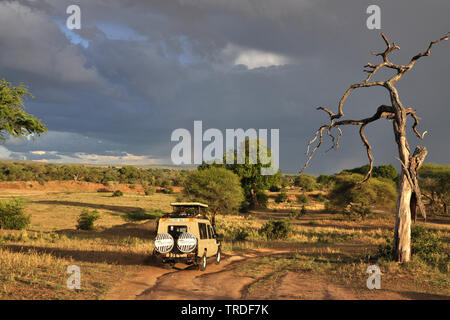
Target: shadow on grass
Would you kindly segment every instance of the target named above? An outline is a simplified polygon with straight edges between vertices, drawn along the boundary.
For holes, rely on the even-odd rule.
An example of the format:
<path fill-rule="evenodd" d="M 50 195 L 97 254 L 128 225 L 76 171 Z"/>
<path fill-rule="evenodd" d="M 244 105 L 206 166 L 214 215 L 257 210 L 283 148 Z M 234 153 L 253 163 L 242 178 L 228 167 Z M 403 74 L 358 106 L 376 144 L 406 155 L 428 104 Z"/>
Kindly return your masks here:
<path fill-rule="evenodd" d="M 68 238 L 77 239 L 101 238 L 108 239 L 115 239 L 138 238 L 144 240 L 154 240 L 156 233 L 156 229 L 157 225 L 156 220 L 151 220 L 144 223 L 136 224 L 138 223 L 127 223 L 120 225 L 114 226 L 108 229 L 87 231 L 68 229 L 56 231 L 57 233 L 66 235 Z"/>
<path fill-rule="evenodd" d="M 49 254 L 58 258 L 72 259 L 75 261 L 94 263 L 102 263 L 124 265 L 143 265 L 146 259 L 149 254 L 140 254 L 128 252 L 106 251 L 97 251 L 93 250 L 89 251 L 57 248 L 50 248 L 41 246 L 8 244 L 3 246 L 13 252 L 18 252 L 27 253 L 31 251 L 43 254 Z"/>
<path fill-rule="evenodd" d="M 32 201 L 35 203 L 53 205 L 73 206 L 80 207 L 86 207 L 96 209 L 101 209 L 119 212 L 121 213 L 125 213 L 138 212 L 144 210 L 144 209 L 140 207 L 124 206 L 107 205 L 101 204 L 96 204 L 79 202 L 69 201 L 46 200 L 40 200 L 38 201 Z"/>

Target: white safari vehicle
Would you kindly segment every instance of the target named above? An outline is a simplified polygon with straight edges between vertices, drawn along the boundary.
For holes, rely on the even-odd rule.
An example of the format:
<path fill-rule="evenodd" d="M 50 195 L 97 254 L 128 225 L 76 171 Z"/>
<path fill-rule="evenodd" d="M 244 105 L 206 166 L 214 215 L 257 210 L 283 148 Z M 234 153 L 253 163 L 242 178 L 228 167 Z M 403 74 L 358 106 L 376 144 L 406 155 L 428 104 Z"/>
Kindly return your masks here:
<path fill-rule="evenodd" d="M 158 220 L 157 233 L 154 243 L 154 250 L 153 255 L 159 260 L 172 266 L 178 262 L 197 265 L 201 271 L 205 271 L 208 258 L 215 257 L 215 262 L 219 265 L 221 258 L 221 244 L 215 231 L 215 227 L 206 216 L 206 211 L 207 205 L 197 202 L 177 202 L 170 205 L 173 207 L 173 212 L 162 217 Z"/>

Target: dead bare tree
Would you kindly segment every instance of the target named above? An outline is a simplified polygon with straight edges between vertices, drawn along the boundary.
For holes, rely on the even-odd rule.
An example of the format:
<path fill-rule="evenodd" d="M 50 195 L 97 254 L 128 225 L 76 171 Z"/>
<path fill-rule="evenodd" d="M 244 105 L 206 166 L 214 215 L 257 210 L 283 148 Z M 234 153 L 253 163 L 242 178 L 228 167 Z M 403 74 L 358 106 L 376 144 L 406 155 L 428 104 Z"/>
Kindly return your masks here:
<path fill-rule="evenodd" d="M 398 65 L 391 62 L 388 57 L 393 51 L 401 49 L 394 41 L 392 45 L 383 33 L 381 35 L 386 45 L 385 52 L 371 54 L 382 57 L 382 61 L 378 64 L 366 63 L 364 71 L 369 74 L 363 82 L 351 85 L 340 100 L 336 113 L 324 107 L 316 107 L 329 115 L 330 123 L 322 126 L 316 131 L 313 139 L 307 144 L 307 160 L 301 172 L 308 167 L 309 163 L 317 149 L 322 145 L 324 132 L 331 138 L 333 150 L 339 148 L 339 142 L 342 136 L 341 126 L 350 125 L 359 125 L 359 133 L 368 155 L 370 166 L 368 173 L 360 183 L 367 181 L 371 176 L 373 168 L 373 158 L 371 146 L 364 133 L 366 126 L 374 121 L 384 118 L 393 122 L 395 140 L 398 146 L 399 158 L 402 168 L 401 176 L 399 181 L 394 242 L 394 253 L 398 262 L 406 262 L 410 260 L 411 252 L 411 220 L 415 220 L 417 207 L 426 220 L 426 213 L 418 182 L 418 172 L 427 154 L 427 148 L 418 145 L 412 155 L 406 136 L 406 124 L 408 114 L 414 119 L 413 130 L 419 139 L 423 139 L 426 131 L 421 134 L 417 129 L 419 118 L 412 107 L 405 108 L 399 98 L 398 92 L 394 85 L 413 67 L 420 58 L 430 55 L 431 50 L 434 45 L 444 40 L 448 40 L 450 33 L 441 38 L 430 43 L 427 50 L 414 56 L 407 65 Z M 389 91 L 391 105 L 380 105 L 373 116 L 358 120 L 337 120 L 344 116 L 343 109 L 344 103 L 353 90 L 360 88 L 367 88 L 377 86 L 384 87 Z M 395 70 L 396 74 L 385 81 L 370 81 L 374 74 L 384 67 Z M 331 133 L 335 129 L 338 133 L 337 138 Z M 311 149 L 311 145 L 317 141 L 316 145 Z"/>

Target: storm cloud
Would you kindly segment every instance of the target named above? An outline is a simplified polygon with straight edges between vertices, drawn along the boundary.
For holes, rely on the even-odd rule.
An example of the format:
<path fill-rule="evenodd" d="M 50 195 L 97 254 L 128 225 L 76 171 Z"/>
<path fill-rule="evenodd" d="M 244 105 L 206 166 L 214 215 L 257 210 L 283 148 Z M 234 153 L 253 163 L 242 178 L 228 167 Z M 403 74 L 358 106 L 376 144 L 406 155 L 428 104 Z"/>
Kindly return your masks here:
<path fill-rule="evenodd" d="M 36 139 L 8 140 L 0 151 L 0 157 L 56 162 L 104 162 L 170 164 L 171 132 L 179 127 L 193 131 L 193 120 L 202 120 L 204 128 L 257 128 L 280 129 L 280 167 L 285 172 L 298 172 L 305 160 L 306 143 L 313 135 L 315 129 L 327 121 L 326 114 L 315 109 L 318 105 L 334 109 L 347 87 L 366 78 L 362 67 L 369 61 L 379 61 L 369 51 L 384 51 L 384 43 L 379 33 L 383 32 L 402 48 L 391 57 L 394 63 L 406 64 L 416 54 L 426 49 L 430 41 L 440 37 L 450 30 L 450 2 L 444 0 L 418 1 L 348 1 L 298 0 L 149 0 L 89 0 L 79 1 L 51 0 L 0 1 L 0 76 L 15 84 L 25 83 L 36 98 L 27 101 L 26 110 L 43 120 L 50 132 Z M 428 162 L 447 163 L 450 153 L 448 141 L 449 62 L 449 42 L 444 42 L 433 48 L 431 56 L 421 59 L 412 71 L 397 84 L 403 105 L 414 107 L 421 118 L 420 129 L 429 131 L 422 142 L 410 134 L 410 145 L 423 144 L 429 148 Z M 327 146 L 317 152 L 307 173 L 332 173 L 367 163 L 365 151 L 356 128 L 345 128 L 340 150 L 325 153 Z M 397 164 L 392 124 L 382 119 L 367 128 L 366 135 L 372 144 L 376 164 L 388 163 Z M 378 106 L 389 101 L 386 90 L 375 88 L 356 91 L 346 102 L 345 115 L 354 118 L 370 116 Z M 66 7 L 77 3 L 81 9 L 82 29 L 70 31 L 65 27 Z M 369 30 L 366 26 L 366 9 L 372 3 L 381 7 L 381 30 Z M 380 73 L 376 79 L 381 79 L 390 73 Z"/>

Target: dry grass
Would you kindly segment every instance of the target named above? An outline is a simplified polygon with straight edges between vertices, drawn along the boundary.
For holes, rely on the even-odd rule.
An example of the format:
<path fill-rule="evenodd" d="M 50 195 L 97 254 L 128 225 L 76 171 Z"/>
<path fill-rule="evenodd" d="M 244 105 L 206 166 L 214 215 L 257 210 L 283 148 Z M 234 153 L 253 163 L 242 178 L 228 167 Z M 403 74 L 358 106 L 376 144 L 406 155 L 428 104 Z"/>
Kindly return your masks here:
<path fill-rule="evenodd" d="M 158 193 L 147 197 L 138 192 L 125 192 L 124 197 L 111 197 L 111 193 L 81 190 L 76 192 L 65 189 L 58 191 L 56 183 L 48 193 L 43 187 L 38 190 L 0 189 L 0 198 L 21 197 L 25 199 L 26 214 L 31 214 L 31 225 L 28 231 L 14 231 L 0 230 L 0 299 L 101 299 L 113 284 L 128 275 L 142 270 L 146 258 L 152 252 L 155 227 L 154 221 L 129 223 L 122 217 L 128 212 L 157 209 L 168 211 L 176 196 Z M 229 252 L 274 248 L 290 251 L 289 255 L 259 258 L 242 267 L 239 272 L 246 273 L 256 272 L 263 281 L 258 284 L 262 286 L 272 283 L 286 271 L 309 272 L 331 277 L 333 281 L 358 283 L 366 278 L 367 261 L 358 258 L 368 252 L 373 252 L 379 244 L 385 244 L 385 237 L 392 237 L 394 219 L 391 213 L 381 212 L 371 219 L 363 221 L 347 221 L 340 216 L 322 212 L 320 204 L 311 200 L 307 207 L 307 214 L 291 221 L 294 230 L 287 239 L 268 242 L 258 231 L 269 219 L 280 219 L 288 217 L 290 210 L 298 210 L 300 205 L 295 203 L 275 205 L 271 199 L 268 205 L 277 209 L 256 211 L 249 215 L 217 216 L 217 231 L 225 236 L 222 250 Z M 380 261 L 386 283 L 394 287 L 396 279 L 404 279 L 403 284 L 410 280 L 412 290 L 436 293 L 440 291 L 448 295 L 449 275 L 417 261 L 403 267 L 393 263 Z M 101 217 L 95 224 L 96 231 L 76 231 L 77 218 L 83 209 L 97 210 Z M 76 291 L 66 289 L 67 267 L 72 264 L 79 265 L 82 275 L 82 290 Z M 442 218 L 426 225 L 433 228 L 448 251 L 450 239 L 450 221 L 442 223 Z M 236 238 L 242 230 L 248 233 L 244 241 Z M 293 189 L 287 193 L 295 196 L 297 191 Z"/>

